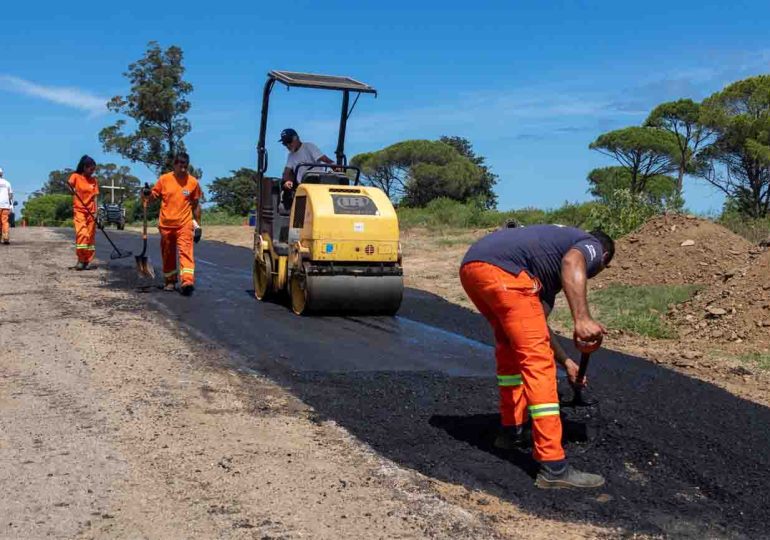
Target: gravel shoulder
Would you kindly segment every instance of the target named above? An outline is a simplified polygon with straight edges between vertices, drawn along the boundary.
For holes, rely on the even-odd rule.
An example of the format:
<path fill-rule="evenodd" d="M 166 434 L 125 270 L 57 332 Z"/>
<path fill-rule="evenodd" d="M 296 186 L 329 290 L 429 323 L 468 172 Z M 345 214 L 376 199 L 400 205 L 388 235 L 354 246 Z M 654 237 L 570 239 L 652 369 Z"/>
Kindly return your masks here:
<path fill-rule="evenodd" d="M 107 266 L 80 273 L 66 269 L 74 263 L 70 245 L 56 230 L 16 229 L 0 269 L 0 483 L 10 495 L 0 499 L 0 537 L 246 538 L 529 538 L 614 536 L 614 531 L 580 523 L 564 523 L 530 515 L 499 499 L 466 487 L 429 478 L 378 455 L 331 420 L 320 421 L 312 408 L 266 378 L 239 366 L 246 365 L 234 354 L 192 334 L 169 317 L 144 309 L 140 293 L 107 287 Z"/>

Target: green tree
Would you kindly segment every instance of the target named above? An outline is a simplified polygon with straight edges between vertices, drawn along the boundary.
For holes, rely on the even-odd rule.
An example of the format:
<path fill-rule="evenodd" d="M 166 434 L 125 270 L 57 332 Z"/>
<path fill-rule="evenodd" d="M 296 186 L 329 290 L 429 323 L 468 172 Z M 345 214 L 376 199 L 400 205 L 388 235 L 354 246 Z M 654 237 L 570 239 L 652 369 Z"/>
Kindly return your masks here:
<path fill-rule="evenodd" d="M 440 141 L 418 140 L 408 140 L 390 146 L 378 151 L 355 156 L 350 162 L 354 165 L 361 167 L 364 183 L 381 188 L 393 200 L 409 206 L 423 206 L 432 200 L 441 197 L 462 201 L 476 200 L 482 204 L 487 203 L 479 197 L 483 176 L 481 168 L 459 153 L 451 146 Z"/>
<path fill-rule="evenodd" d="M 67 184 L 69 178 L 74 171 L 74 170 L 67 168 L 60 170 L 54 170 L 48 173 L 48 179 L 41 189 L 33 194 L 33 197 L 42 195 L 65 194 L 72 194 Z"/>
<path fill-rule="evenodd" d="M 215 178 L 209 187 L 212 201 L 220 208 L 224 209 L 233 214 L 246 215 L 255 205 L 258 192 L 257 185 L 257 171 L 247 168 L 232 171 L 232 176 Z"/>
<path fill-rule="evenodd" d="M 465 157 L 481 169 L 482 173 L 481 181 L 477 187 L 477 192 L 473 195 L 483 201 L 485 209 L 495 209 L 497 205 L 497 196 L 494 191 L 494 186 L 499 182 L 499 176 L 493 173 L 490 168 L 486 165 L 486 158 L 476 154 L 469 139 L 457 136 L 443 136 L 438 139 L 442 142 L 451 146 L 461 155 Z"/>
<path fill-rule="evenodd" d="M 619 189 L 631 190 L 631 174 L 626 167 L 615 166 L 593 169 L 587 176 L 590 185 L 589 193 L 605 203 Z M 679 199 L 677 191 L 677 179 L 670 176 L 661 174 L 649 178 L 646 183 L 644 192 L 640 194 L 647 198 L 650 203 L 669 206 L 671 201 Z"/>
<path fill-rule="evenodd" d="M 703 143 L 708 140 L 712 132 L 708 127 L 700 123 L 701 105 L 690 99 L 680 99 L 680 100 L 664 103 L 656 107 L 650 114 L 645 122 L 645 126 L 664 130 L 672 134 L 676 143 L 676 152 L 674 159 L 677 166 L 677 174 L 676 185 L 677 193 L 681 196 L 683 189 L 683 179 L 686 173 L 693 171 L 693 158 Z"/>
<path fill-rule="evenodd" d="M 121 166 L 111 163 L 97 165 L 95 175 L 101 188 L 101 196 L 104 200 L 108 201 L 110 197 L 108 189 L 104 189 L 105 186 L 114 185 L 124 188 L 122 191 L 116 191 L 115 196 L 116 200 L 129 199 L 133 199 L 138 195 L 141 183 L 139 179 L 131 174 L 130 168 L 126 166 Z"/>
<path fill-rule="evenodd" d="M 703 101 L 701 122 L 714 131 L 714 140 L 697 155 L 698 175 L 725 194 L 740 212 L 749 217 L 758 218 L 767 216 L 770 209 L 770 75 L 761 75 L 732 83 Z"/>
<path fill-rule="evenodd" d="M 176 153 L 185 150 L 183 138 L 190 132 L 191 126 L 185 115 L 192 106 L 186 97 L 193 91 L 193 86 L 184 80 L 183 53 L 180 47 L 172 46 L 163 51 L 156 42 L 151 40 L 143 57 L 130 65 L 125 75 L 131 83 L 130 93 L 125 97 L 115 96 L 106 104 L 109 110 L 129 117 L 135 125 L 134 132 L 125 132 L 126 122 L 123 118 L 100 131 L 99 138 L 105 151 L 114 152 L 133 162 L 143 163 L 158 174 L 172 169 L 173 158 Z"/>
<path fill-rule="evenodd" d="M 26 201 L 22 210 L 22 214 L 29 226 L 59 226 L 64 224 L 72 218 L 72 199 L 71 195 L 58 193 L 47 195 L 43 194 L 30 198 Z"/>
<path fill-rule="evenodd" d="M 656 176 L 669 173 L 676 169 L 673 160 L 677 146 L 675 136 L 667 131 L 648 127 L 630 127 L 602 134 L 588 147 L 613 158 L 629 171 L 630 179 L 629 189 L 633 195 L 643 194 L 647 189 L 647 184 L 650 179 Z"/>

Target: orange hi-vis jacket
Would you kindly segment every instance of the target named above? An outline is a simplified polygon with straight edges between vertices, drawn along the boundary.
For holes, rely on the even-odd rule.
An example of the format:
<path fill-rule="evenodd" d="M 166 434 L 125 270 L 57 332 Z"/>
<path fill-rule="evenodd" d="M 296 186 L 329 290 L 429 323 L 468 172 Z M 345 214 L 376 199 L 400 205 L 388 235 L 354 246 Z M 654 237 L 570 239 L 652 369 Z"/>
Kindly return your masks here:
<path fill-rule="evenodd" d="M 193 176 L 188 174 L 184 180 L 178 180 L 172 171 L 160 176 L 152 190 L 153 195 L 162 200 L 158 227 L 178 228 L 191 223 L 193 219 L 192 210 L 193 204 L 201 198 L 202 192 L 198 180 Z"/>
<path fill-rule="evenodd" d="M 84 212 L 86 209 L 95 214 L 97 210 L 96 205 L 96 197 L 99 193 L 99 188 L 96 178 L 92 177 L 90 179 L 78 173 L 73 173 L 68 180 L 69 185 L 73 188 L 77 196 L 73 196 L 73 210 Z"/>

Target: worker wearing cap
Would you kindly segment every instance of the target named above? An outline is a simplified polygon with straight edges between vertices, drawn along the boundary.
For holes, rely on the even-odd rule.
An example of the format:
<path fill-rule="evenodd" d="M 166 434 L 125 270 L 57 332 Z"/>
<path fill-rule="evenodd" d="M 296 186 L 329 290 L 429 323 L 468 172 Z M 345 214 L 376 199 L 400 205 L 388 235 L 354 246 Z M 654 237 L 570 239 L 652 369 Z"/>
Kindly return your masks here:
<path fill-rule="evenodd" d="M 323 153 L 315 144 L 301 141 L 297 132 L 294 129 L 288 128 L 281 132 L 279 141 L 286 147 L 289 152 L 287 157 L 287 161 L 283 172 L 282 183 L 282 202 L 285 208 L 290 207 L 293 197 L 293 190 L 299 183 L 306 172 L 315 168 L 308 166 L 298 167 L 295 177 L 295 170 L 298 165 L 305 163 L 319 163 L 334 164 L 334 162 Z"/>
<path fill-rule="evenodd" d="M 198 180 L 188 173 L 189 157 L 188 153 L 180 152 L 174 159 L 172 172 L 161 175 L 152 189 L 147 188 L 143 189 L 143 197 L 161 199 L 161 204 L 158 225 L 161 237 L 162 262 L 164 278 L 164 291 L 175 291 L 178 279 L 181 275 L 181 293 L 186 296 L 191 295 L 194 289 L 195 277 L 195 268 L 193 244 L 201 240 L 202 230 L 199 225 L 201 218 L 201 210 L 199 202 L 202 196 L 202 192 Z M 179 261 L 177 266 L 177 254 Z"/>
<path fill-rule="evenodd" d="M 94 174 L 96 167 L 95 160 L 86 154 L 80 159 L 75 172 L 68 178 L 68 183 L 73 192 L 73 224 L 75 229 L 76 253 L 78 261 L 75 267 L 76 270 L 86 270 L 95 255 L 95 242 L 96 226 L 95 217 L 97 210 L 97 199 L 99 192 L 99 187 Z"/>
<path fill-rule="evenodd" d="M 604 480 L 601 476 L 578 471 L 568 464 L 562 444 L 562 431 L 557 390 L 553 338 L 546 319 L 553 306 L 556 294 L 563 288 L 569 304 L 574 322 L 576 343 L 586 352 L 599 347 L 605 328 L 591 317 L 587 301 L 587 279 L 596 275 L 608 265 L 614 254 L 614 241 L 601 231 L 585 232 L 579 229 L 554 225 L 539 225 L 529 227 L 503 228 L 484 237 L 471 246 L 462 261 L 460 276 L 463 288 L 484 317 L 488 320 L 494 331 L 502 432 L 513 437 L 522 432 L 528 416 L 532 422 L 533 456 L 541 465 L 536 481 L 537 486 L 543 488 L 589 488 L 603 486 Z M 572 382 L 576 384 L 576 366 L 573 361 L 568 373 Z M 560 361 L 567 357 L 558 346 Z"/>
<path fill-rule="evenodd" d="M 2 168 L 0 168 L 0 232 L 1 230 L 0 240 L 4 244 L 10 244 L 10 215 L 13 210 L 13 191 L 10 183 L 4 177 L 4 172 Z"/>

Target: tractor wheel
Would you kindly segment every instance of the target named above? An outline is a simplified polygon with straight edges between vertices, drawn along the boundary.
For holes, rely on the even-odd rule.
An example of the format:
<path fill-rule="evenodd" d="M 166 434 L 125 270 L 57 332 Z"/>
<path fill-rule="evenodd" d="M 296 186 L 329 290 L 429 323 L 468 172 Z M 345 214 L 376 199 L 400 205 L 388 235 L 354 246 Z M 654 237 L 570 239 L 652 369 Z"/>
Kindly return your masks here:
<path fill-rule="evenodd" d="M 255 257 L 253 265 L 253 277 L 254 293 L 256 298 L 263 301 L 268 300 L 272 294 L 272 262 L 269 253 L 265 253 L 263 257 L 263 261 L 260 261 Z"/>

